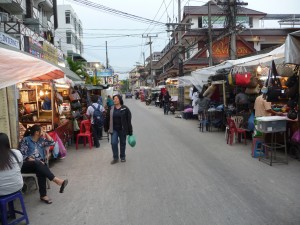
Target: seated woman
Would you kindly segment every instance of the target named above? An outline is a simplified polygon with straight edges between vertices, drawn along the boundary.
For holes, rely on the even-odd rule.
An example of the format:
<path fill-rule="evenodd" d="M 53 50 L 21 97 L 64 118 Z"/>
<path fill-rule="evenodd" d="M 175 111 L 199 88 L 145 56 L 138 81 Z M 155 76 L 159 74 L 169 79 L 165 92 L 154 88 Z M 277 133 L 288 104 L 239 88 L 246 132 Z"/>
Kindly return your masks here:
<path fill-rule="evenodd" d="M 22 189 L 23 185 L 23 179 L 21 173 L 21 169 L 23 160 L 22 155 L 19 150 L 13 149 L 10 148 L 10 144 L 8 136 L 4 133 L 0 133 L 0 181 L 1 179 L 0 186 L 0 196 L 3 196 L 11 194 L 16 192 Z"/>
<path fill-rule="evenodd" d="M 38 180 L 40 199 L 47 204 L 53 203 L 47 195 L 46 188 L 46 178 L 60 186 L 60 193 L 63 193 L 64 189 L 68 183 L 68 179 L 64 180 L 55 176 L 50 170 L 45 162 L 46 160 L 47 154 L 45 154 L 45 150 L 47 147 L 55 145 L 55 143 L 49 134 L 41 131 L 41 127 L 38 125 L 34 125 L 27 129 L 24 135 L 24 137 L 20 143 L 20 150 L 23 156 L 23 161 L 24 159 L 23 165 L 21 171 L 23 173 L 36 173 Z"/>

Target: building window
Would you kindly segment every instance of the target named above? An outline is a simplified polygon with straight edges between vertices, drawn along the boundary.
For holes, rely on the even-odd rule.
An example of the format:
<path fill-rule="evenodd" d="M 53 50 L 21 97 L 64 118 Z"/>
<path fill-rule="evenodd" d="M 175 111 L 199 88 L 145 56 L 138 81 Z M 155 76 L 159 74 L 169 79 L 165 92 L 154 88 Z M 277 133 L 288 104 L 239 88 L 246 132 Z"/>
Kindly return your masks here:
<path fill-rule="evenodd" d="M 72 35 L 71 31 L 66 31 L 66 42 L 67 44 L 71 44 L 72 42 Z"/>
<path fill-rule="evenodd" d="M 74 25 L 75 33 L 77 30 L 77 21 L 75 17 L 74 19 Z"/>
<path fill-rule="evenodd" d="M 253 17 L 249 17 L 249 27 L 252 28 L 253 28 Z"/>
<path fill-rule="evenodd" d="M 69 11 L 65 11 L 65 16 L 66 24 L 70 24 L 71 20 L 71 12 Z"/>
<path fill-rule="evenodd" d="M 202 23 L 202 17 L 198 17 L 198 28 L 202 28 L 203 24 Z"/>

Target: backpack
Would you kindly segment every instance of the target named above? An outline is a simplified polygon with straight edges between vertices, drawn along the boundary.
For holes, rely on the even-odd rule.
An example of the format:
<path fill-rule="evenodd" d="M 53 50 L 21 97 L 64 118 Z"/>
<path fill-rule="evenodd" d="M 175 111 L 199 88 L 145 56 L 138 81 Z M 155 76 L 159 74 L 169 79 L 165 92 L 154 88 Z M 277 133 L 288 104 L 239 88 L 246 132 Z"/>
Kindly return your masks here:
<path fill-rule="evenodd" d="M 97 109 L 94 105 L 90 105 L 94 108 L 93 117 L 93 122 L 96 126 L 97 124 L 97 127 L 102 127 L 103 125 L 103 115 L 101 111 L 100 110 L 101 105 L 99 103 Z"/>

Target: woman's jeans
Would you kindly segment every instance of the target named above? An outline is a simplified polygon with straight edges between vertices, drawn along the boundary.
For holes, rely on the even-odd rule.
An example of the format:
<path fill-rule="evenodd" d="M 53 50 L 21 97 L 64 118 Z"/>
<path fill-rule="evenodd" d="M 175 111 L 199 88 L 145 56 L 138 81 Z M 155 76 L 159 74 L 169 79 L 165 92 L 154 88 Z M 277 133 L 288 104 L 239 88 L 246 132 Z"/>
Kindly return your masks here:
<path fill-rule="evenodd" d="M 126 145 L 126 134 L 121 130 L 113 130 L 113 133 L 111 135 L 111 142 L 113 155 L 113 159 L 117 160 L 118 159 L 119 159 L 118 153 L 119 155 L 118 144 L 120 140 L 120 157 L 121 159 L 125 159 L 126 157 L 125 153 Z"/>
<path fill-rule="evenodd" d="M 46 178 L 48 178 L 51 182 L 55 177 L 47 165 L 42 163 L 41 161 L 36 160 L 34 161 L 24 161 L 21 169 L 21 173 L 35 173 L 37 177 L 38 181 L 38 182 L 40 197 L 43 197 L 47 195 L 46 188 Z"/>
<path fill-rule="evenodd" d="M 169 102 L 165 102 L 164 105 L 164 114 L 168 114 L 169 110 Z"/>

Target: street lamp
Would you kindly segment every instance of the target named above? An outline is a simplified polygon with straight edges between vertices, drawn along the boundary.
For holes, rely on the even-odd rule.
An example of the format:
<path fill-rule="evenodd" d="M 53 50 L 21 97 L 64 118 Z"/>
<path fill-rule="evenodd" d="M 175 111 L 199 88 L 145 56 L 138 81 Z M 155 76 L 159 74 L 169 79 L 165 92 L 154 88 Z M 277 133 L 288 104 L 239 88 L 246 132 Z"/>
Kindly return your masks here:
<path fill-rule="evenodd" d="M 96 85 L 97 83 L 97 69 L 100 65 L 97 63 L 94 64 L 95 70 L 93 84 Z"/>

